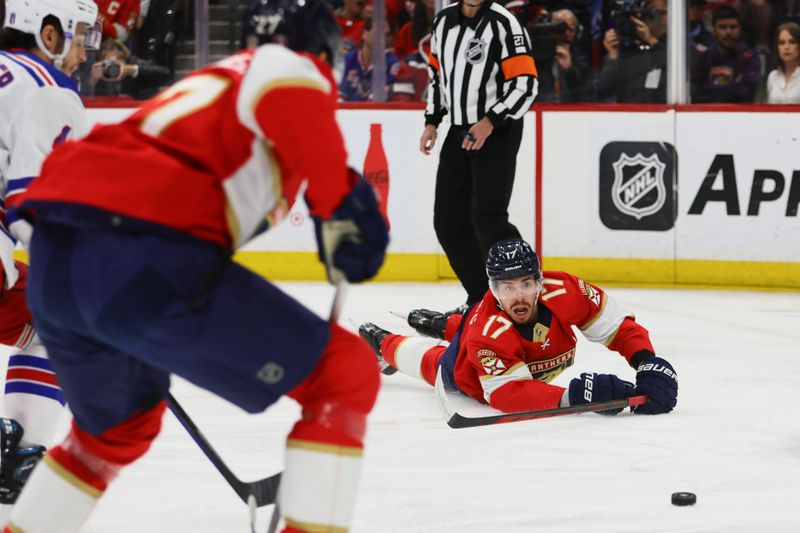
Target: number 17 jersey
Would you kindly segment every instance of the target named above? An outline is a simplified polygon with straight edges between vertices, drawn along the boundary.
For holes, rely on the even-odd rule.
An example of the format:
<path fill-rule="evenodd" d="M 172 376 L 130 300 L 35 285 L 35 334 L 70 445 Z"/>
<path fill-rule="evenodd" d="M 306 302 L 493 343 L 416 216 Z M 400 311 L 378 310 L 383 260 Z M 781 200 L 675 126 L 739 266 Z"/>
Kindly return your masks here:
<path fill-rule="evenodd" d="M 619 353 L 629 362 L 640 351 L 654 352 L 647 330 L 635 322 L 633 314 L 600 288 L 566 272 L 545 271 L 542 291 L 538 299 L 536 318 L 532 324 L 516 325 L 499 305 L 490 290 L 467 317 L 459 338 L 459 349 L 454 372 L 456 385 L 465 393 L 477 400 L 505 412 L 514 412 L 558 407 L 565 388 L 548 383 L 573 364 L 577 340 L 573 325 L 590 341 L 600 343 Z"/>

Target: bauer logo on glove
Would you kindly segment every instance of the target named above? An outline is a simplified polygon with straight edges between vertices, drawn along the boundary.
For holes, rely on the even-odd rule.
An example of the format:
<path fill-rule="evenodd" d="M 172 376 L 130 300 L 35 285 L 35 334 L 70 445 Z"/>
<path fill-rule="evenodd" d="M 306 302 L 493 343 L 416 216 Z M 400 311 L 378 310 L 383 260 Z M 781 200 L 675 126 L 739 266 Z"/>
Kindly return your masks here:
<path fill-rule="evenodd" d="M 677 374 L 668 366 L 664 365 L 660 365 L 656 363 L 643 363 L 638 367 L 637 372 L 651 371 L 656 372 L 661 372 L 671 377 L 677 381 Z"/>

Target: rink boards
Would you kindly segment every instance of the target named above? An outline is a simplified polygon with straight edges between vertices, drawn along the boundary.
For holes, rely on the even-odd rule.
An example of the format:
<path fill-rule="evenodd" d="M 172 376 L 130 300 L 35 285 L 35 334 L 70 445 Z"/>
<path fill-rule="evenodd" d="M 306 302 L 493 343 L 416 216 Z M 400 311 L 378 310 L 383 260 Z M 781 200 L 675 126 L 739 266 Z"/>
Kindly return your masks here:
<path fill-rule="evenodd" d="M 509 212 L 511 220 L 542 254 L 545 269 L 566 269 L 596 281 L 644 284 L 693 284 L 800 288 L 800 120 L 796 107 L 539 106 L 525 117 L 525 129 L 517 160 L 517 175 Z M 352 166 L 361 169 L 370 140 L 370 124 L 381 124 L 390 182 L 388 212 L 392 227 L 390 252 L 379 280 L 430 281 L 454 277 L 437 243 L 432 224 L 434 187 L 438 152 L 426 157 L 417 150 L 423 124 L 422 111 L 415 107 L 400 109 L 348 106 L 338 112 Z M 283 224 L 248 244 L 237 259 L 274 279 L 322 279 L 324 273 L 316 258 L 313 225 L 300 201 Z M 129 111 L 121 109 L 89 109 L 91 119 L 98 122 L 116 121 Z M 437 147 L 442 143 L 447 125 L 442 125 Z"/>

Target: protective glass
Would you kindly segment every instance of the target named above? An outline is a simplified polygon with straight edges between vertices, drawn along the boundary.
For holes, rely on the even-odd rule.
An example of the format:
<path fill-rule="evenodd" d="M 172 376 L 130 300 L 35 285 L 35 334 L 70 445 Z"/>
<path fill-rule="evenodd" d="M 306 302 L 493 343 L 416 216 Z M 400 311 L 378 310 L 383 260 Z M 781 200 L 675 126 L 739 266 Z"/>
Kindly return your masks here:
<path fill-rule="evenodd" d="M 98 20 L 94 25 L 86 30 L 85 34 L 77 34 L 75 37 L 76 40 L 84 35 L 84 44 L 87 51 L 98 50 L 102 41 L 102 25 Z"/>
<path fill-rule="evenodd" d="M 521 296 L 525 297 L 528 296 L 537 295 L 541 290 L 541 282 L 536 280 L 532 277 L 525 277 L 506 280 L 490 281 L 490 287 L 493 293 L 498 300 L 504 300 Z"/>

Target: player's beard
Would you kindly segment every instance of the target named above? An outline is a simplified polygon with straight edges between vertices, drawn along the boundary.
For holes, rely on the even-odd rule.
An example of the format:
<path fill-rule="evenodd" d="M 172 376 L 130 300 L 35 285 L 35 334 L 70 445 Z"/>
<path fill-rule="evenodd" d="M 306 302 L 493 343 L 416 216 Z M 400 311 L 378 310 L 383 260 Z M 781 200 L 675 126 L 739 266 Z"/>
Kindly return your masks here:
<path fill-rule="evenodd" d="M 536 318 L 537 304 L 537 297 L 519 297 L 514 300 L 505 310 L 515 324 L 522 325 L 531 323 Z"/>

